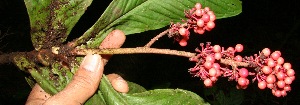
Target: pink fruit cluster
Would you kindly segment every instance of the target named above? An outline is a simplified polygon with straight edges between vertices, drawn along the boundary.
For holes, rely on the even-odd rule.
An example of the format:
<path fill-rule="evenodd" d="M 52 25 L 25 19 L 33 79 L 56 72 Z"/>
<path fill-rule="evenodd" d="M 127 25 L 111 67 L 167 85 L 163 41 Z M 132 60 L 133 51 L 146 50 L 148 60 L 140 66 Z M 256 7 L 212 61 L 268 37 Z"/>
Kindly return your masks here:
<path fill-rule="evenodd" d="M 194 57 L 189 60 L 196 62 L 196 65 L 188 70 L 194 77 L 199 77 L 203 80 L 205 87 L 212 87 L 214 83 L 218 80 L 218 77 L 227 77 L 229 81 L 237 81 L 237 89 L 246 89 L 250 82 L 249 80 L 252 76 L 252 82 L 258 81 L 258 86 L 261 90 L 267 88 L 272 89 L 272 93 L 277 97 L 286 96 L 287 92 L 291 90 L 291 84 L 295 78 L 295 72 L 292 68 L 290 63 L 284 63 L 284 59 L 281 56 L 280 51 L 274 51 L 272 54 L 268 48 L 263 49 L 261 53 L 248 57 L 243 57 L 239 55 L 234 55 L 238 52 L 243 52 L 243 44 L 238 44 L 234 47 L 229 47 L 226 49 L 218 45 L 211 46 L 211 43 L 208 42 L 205 46 L 202 42 L 200 45 L 201 49 L 196 48 L 195 52 L 199 53 Z"/>
<path fill-rule="evenodd" d="M 295 72 L 292 68 L 292 65 L 289 63 L 285 63 L 283 57 L 281 57 L 281 52 L 279 51 L 275 51 L 271 53 L 270 49 L 266 48 L 262 50 L 262 51 L 255 61 L 256 61 L 259 67 L 261 68 L 259 73 L 257 75 L 256 73 L 256 78 L 254 78 L 258 80 L 258 86 L 261 90 L 262 89 L 268 88 L 272 90 L 273 95 L 278 96 L 276 97 L 286 96 L 288 91 L 291 91 L 291 86 L 290 86 L 295 79 Z"/>
<path fill-rule="evenodd" d="M 191 9 L 187 11 L 185 11 L 185 16 L 187 19 L 188 20 L 183 20 L 184 24 L 179 23 L 173 24 L 171 24 L 171 28 L 169 32 L 169 37 L 174 37 L 176 41 L 178 41 L 181 46 L 185 46 L 187 45 L 187 41 L 189 38 L 190 32 L 189 30 L 193 29 L 195 33 L 202 34 L 204 34 L 205 31 L 209 31 L 213 29 L 215 27 L 215 23 L 214 22 L 216 19 L 216 17 L 213 11 L 211 11 L 209 7 L 202 8 L 202 6 L 200 3 L 196 3 L 196 5 Z"/>

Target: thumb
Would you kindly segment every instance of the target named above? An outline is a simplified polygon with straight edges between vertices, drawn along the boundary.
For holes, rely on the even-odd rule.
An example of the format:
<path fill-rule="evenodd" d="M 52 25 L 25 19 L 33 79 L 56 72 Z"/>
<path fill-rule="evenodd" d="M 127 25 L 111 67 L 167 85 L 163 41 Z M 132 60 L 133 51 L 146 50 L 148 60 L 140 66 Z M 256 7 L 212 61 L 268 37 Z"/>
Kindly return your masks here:
<path fill-rule="evenodd" d="M 48 99 L 46 103 L 51 102 L 48 104 L 73 104 L 71 105 L 78 104 L 82 104 L 89 98 L 94 94 L 97 89 L 100 82 L 101 77 L 102 77 L 104 66 L 100 55 L 94 54 L 95 55 L 89 54 L 87 55 L 86 55 L 81 64 L 78 70 L 73 77 L 73 79 L 66 87 L 66 88 L 57 94 Z"/>

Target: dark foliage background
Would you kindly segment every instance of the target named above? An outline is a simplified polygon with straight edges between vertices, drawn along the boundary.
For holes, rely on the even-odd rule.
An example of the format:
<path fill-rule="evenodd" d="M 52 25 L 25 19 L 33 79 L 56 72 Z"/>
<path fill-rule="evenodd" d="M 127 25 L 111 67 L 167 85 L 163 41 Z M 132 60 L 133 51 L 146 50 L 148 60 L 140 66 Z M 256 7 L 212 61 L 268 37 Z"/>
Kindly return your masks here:
<path fill-rule="evenodd" d="M 299 37 L 300 25 L 299 9 L 296 0 L 282 1 L 243 0 L 243 12 L 237 16 L 225 19 L 216 20 L 216 28 L 211 32 L 209 32 L 204 35 L 196 35 L 191 38 L 187 47 L 183 48 L 174 43 L 172 39 L 163 38 L 153 45 L 153 47 L 192 51 L 198 46 L 200 42 L 205 42 L 209 41 L 214 44 L 218 44 L 225 47 L 234 46 L 238 43 L 245 45 L 245 52 L 241 55 L 250 55 L 256 53 L 266 47 L 268 47 L 273 50 L 280 50 L 286 61 L 291 62 L 296 73 L 296 79 L 293 83 L 291 92 L 284 98 L 276 98 L 272 96 L 270 90 L 262 91 L 258 90 L 256 85 L 250 85 L 244 92 L 246 97 L 242 104 L 259 104 L 263 105 L 270 104 L 300 104 L 299 99 L 299 75 L 300 65 L 298 61 L 300 57 Z M 106 67 L 106 73 L 117 73 L 121 75 L 126 79 L 137 83 L 149 89 L 158 88 L 180 88 L 192 91 L 202 95 L 203 91 L 203 83 L 197 78 L 192 78 L 186 70 L 194 65 L 185 58 L 171 56 L 142 54 L 144 55 L 114 55 Z M 30 29 L 27 12 L 23 0 L 0 0 L 0 29 L 1 33 L 0 40 L 0 54 L 18 51 L 30 51 L 34 49 L 31 44 L 29 35 Z M 12 64 L 0 65 L 0 104 L 24 104 L 31 89 L 24 79 L 25 74 Z M 94 0 L 93 4 L 88 9 L 73 30 L 68 40 L 78 37 L 88 29 L 99 18 L 101 14 L 111 1 L 106 1 Z M 159 30 L 150 31 L 136 35 L 127 36 L 127 39 L 123 47 L 135 47 L 142 46 L 148 42 L 150 38 L 159 33 L 164 29 Z M 225 82 L 218 84 L 229 84 Z"/>

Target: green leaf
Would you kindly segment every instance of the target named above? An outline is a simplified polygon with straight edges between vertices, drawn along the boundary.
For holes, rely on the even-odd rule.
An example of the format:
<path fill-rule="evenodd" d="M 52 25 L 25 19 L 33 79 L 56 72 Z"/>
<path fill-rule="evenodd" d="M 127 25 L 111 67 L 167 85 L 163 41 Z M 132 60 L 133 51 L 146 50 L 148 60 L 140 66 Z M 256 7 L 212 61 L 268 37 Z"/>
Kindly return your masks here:
<path fill-rule="evenodd" d="M 33 68 L 30 70 L 29 71 L 31 75 L 42 88 L 48 93 L 52 95 L 56 94 L 57 93 L 63 89 L 64 89 L 67 84 L 72 80 L 73 74 L 68 70 L 70 69 L 63 67 L 59 62 L 55 62 L 50 66 L 52 67 L 37 67 Z"/>
<path fill-rule="evenodd" d="M 179 22 L 186 17 L 184 17 L 184 10 L 187 10 L 193 7 L 198 2 L 202 3 L 203 7 L 207 6 L 211 8 L 215 13 L 218 19 L 223 18 L 234 16 L 241 13 L 241 2 L 238 0 L 114 0 L 105 11 L 98 20 L 83 36 L 78 39 L 77 43 L 83 43 L 88 40 L 89 40 L 88 45 L 90 47 L 98 47 L 101 42 L 106 36 L 110 32 L 114 29 L 119 29 L 125 32 L 126 35 L 143 32 L 145 31 L 158 29 L 166 26 L 170 24 L 170 22 Z M 89 38 L 95 36 L 97 37 L 91 40 Z"/>
<path fill-rule="evenodd" d="M 152 90 L 140 93 L 131 94 L 127 94 L 125 95 L 127 99 L 126 99 L 129 103 L 131 105 L 210 105 L 207 103 L 200 97 L 196 94 L 192 92 L 186 90 L 178 89 L 154 89 L 156 90 Z"/>
<path fill-rule="evenodd" d="M 129 88 L 130 89 L 128 93 L 127 94 L 139 93 L 142 92 L 147 91 L 145 88 L 135 83 L 128 81 L 127 81 Z"/>
<path fill-rule="evenodd" d="M 26 6 L 30 21 L 31 31 L 31 38 L 33 45 L 34 46 L 36 50 L 38 50 L 42 48 L 50 48 L 53 46 L 59 45 L 66 40 L 67 37 L 79 19 L 83 14 L 89 5 L 91 4 L 92 0 L 24 0 Z"/>
<path fill-rule="evenodd" d="M 238 15 L 239 14 L 242 12 L 242 2 L 239 0 L 200 0 L 201 2 L 199 3 L 203 4 L 203 6 L 209 7 L 213 12 L 214 10 L 215 16 L 216 14 L 217 19 L 226 18 Z"/>
<path fill-rule="evenodd" d="M 110 83 L 106 77 L 105 75 L 101 80 L 100 89 L 100 93 L 98 94 L 102 94 L 105 101 L 105 104 L 110 105 L 210 105 L 207 103 L 200 97 L 196 94 L 192 92 L 184 90 L 178 89 L 158 89 L 147 91 L 146 91 L 140 86 L 136 84 L 129 82 L 129 89 L 136 88 L 140 88 L 139 90 L 134 92 L 130 92 L 126 94 L 124 93 L 120 93 L 114 90 Z M 87 101 L 86 105 L 88 105 L 92 102 Z M 133 91 L 135 90 L 130 90 Z"/>

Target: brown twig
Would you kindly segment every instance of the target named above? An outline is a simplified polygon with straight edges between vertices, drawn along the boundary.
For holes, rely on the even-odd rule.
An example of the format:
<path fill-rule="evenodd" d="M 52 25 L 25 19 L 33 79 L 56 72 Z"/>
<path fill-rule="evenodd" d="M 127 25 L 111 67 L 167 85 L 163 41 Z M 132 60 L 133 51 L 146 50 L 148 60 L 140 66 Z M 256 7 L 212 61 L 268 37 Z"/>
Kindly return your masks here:
<path fill-rule="evenodd" d="M 135 48 L 122 48 L 104 49 L 76 49 L 72 50 L 71 55 L 79 55 L 96 54 L 160 54 L 173 55 L 180 56 L 184 57 L 191 58 L 196 56 L 196 53 L 189 52 L 183 51 L 174 50 L 166 49 L 151 48 L 143 47 L 137 47 Z M 232 65 L 245 67 L 249 67 L 250 65 L 249 63 L 245 62 L 240 62 L 230 59 L 222 58 L 221 60 L 220 58 L 220 63 L 227 65 Z"/>
<path fill-rule="evenodd" d="M 14 56 L 18 53 L 10 53 L 8 54 L 0 54 L 0 66 L 2 64 L 11 63 L 13 59 L 12 60 L 13 56 Z"/>
<path fill-rule="evenodd" d="M 34 49 L 33 51 L 27 52 L 18 52 L 4 53 L 0 54 L 0 65 L 4 64 L 13 63 L 14 62 L 14 58 L 17 56 L 24 55 L 25 56 L 29 56 L 27 55 L 32 56 L 34 56 L 30 58 L 34 58 L 37 57 L 33 55 L 37 55 L 37 53 Z"/>

